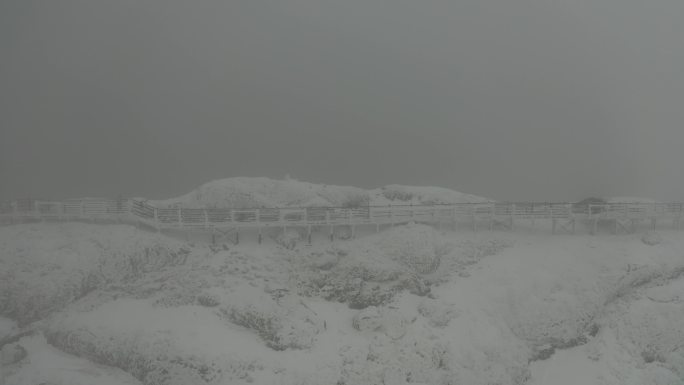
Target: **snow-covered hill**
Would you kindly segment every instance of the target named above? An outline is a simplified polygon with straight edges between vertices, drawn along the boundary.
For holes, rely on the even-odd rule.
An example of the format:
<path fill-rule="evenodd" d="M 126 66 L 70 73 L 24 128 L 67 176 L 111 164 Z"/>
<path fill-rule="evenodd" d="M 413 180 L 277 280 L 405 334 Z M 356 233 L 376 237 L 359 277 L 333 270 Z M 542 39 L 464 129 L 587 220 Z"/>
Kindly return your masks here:
<path fill-rule="evenodd" d="M 240 245 L 193 244 L 124 225 L 53 224 L 45 223 L 0 227 L 0 317 L 0 348 L 2 352 L 1 380 L 13 385 L 101 383 L 115 385 L 378 384 L 469 384 L 566 385 L 576 378 L 587 384 L 616 385 L 620 384 L 647 385 L 679 384 L 684 376 L 684 329 L 680 328 L 684 312 L 684 259 L 684 239 L 679 232 L 661 232 L 656 242 L 643 242 L 641 234 L 601 237 L 585 235 L 549 236 L 519 232 L 444 232 L 419 224 L 400 226 L 354 240 L 280 246 L 271 239 L 260 245 L 245 239 Z"/>
<path fill-rule="evenodd" d="M 438 187 L 427 187 L 392 185 L 372 190 L 366 190 L 349 186 L 340 186 L 308 183 L 290 179 L 278 180 L 260 177 L 235 177 L 206 183 L 186 195 L 175 198 L 152 202 L 160 206 L 207 207 L 235 207 L 239 208 L 268 207 L 294 207 L 327 206 L 343 207 L 367 205 L 460 203 L 489 201 L 484 198 Z"/>
<path fill-rule="evenodd" d="M 604 200 L 608 203 L 659 203 L 659 202 L 655 200 L 650 198 L 638 197 L 621 196 L 619 197 L 612 197 L 604 198 Z"/>

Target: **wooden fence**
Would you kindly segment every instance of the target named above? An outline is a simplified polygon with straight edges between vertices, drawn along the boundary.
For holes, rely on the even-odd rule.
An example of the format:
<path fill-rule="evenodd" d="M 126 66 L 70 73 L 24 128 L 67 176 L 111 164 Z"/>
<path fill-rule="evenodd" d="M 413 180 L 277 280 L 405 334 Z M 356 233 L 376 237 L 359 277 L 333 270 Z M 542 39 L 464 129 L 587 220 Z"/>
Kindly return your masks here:
<path fill-rule="evenodd" d="M 0 204 L 0 220 L 5 223 L 12 223 L 24 220 L 104 220 L 141 222 L 157 229 L 210 229 L 277 226 L 356 225 L 372 224 L 377 225 L 406 223 L 411 221 L 436 224 L 451 223 L 467 220 L 472 221 L 474 228 L 478 221 L 489 221 L 491 227 L 496 223 L 511 227 L 516 219 L 552 219 L 555 232 L 557 222 L 566 227 L 571 222 L 573 231 L 575 219 L 588 219 L 596 227 L 600 220 L 614 221 L 616 231 L 640 220 L 672 219 L 678 227 L 684 207 L 683 203 L 619 203 L 597 204 L 524 202 L 463 203 L 459 204 L 366 206 L 353 208 L 329 207 L 263 208 L 167 208 L 155 207 L 143 200 L 127 199 L 102 199 L 91 198 L 67 200 L 60 202 L 21 200 Z"/>

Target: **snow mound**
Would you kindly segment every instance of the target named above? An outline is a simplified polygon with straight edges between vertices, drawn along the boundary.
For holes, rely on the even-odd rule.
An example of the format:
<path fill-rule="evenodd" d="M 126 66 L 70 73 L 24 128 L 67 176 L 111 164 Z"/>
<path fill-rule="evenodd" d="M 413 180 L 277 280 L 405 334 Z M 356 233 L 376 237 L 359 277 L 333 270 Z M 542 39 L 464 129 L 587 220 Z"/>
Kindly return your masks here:
<path fill-rule="evenodd" d="M 279 180 L 261 177 L 235 177 L 208 182 L 189 193 L 179 197 L 165 200 L 154 201 L 150 203 L 161 206 L 179 206 L 191 208 L 212 207 L 233 208 L 284 207 L 318 207 L 322 206 L 343 207 L 355 207 L 371 205 L 406 204 L 438 204 L 483 202 L 490 201 L 484 198 L 455 191 L 446 188 L 392 185 L 372 190 L 365 190 L 357 187 L 316 184 L 289 179 Z"/>

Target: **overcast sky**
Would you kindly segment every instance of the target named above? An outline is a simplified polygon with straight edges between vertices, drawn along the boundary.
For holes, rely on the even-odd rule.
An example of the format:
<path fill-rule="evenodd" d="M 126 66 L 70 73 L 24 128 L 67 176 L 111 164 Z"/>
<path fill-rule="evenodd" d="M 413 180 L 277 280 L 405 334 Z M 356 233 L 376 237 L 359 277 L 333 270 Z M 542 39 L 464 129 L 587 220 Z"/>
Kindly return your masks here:
<path fill-rule="evenodd" d="M 684 0 L 376 0 L 72 1 L 2 0 L 0 8 L 0 199 L 23 197 L 54 198 L 125 195 L 163 198 L 182 194 L 209 180 L 235 176 L 266 176 L 372 188 L 387 184 L 436 185 L 502 200 L 572 200 L 591 195 L 633 195 L 684 201 Z"/>

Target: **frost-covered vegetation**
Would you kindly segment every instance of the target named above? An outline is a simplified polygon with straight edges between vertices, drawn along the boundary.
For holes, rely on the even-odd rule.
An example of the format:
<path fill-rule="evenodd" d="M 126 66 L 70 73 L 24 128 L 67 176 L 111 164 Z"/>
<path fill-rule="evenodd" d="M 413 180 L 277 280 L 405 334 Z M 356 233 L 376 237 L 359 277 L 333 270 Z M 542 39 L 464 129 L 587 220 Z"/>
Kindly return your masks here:
<path fill-rule="evenodd" d="M 680 321 L 684 313 L 684 263 L 679 252 L 684 245 L 677 232 L 598 237 L 577 235 L 553 237 L 506 232 L 454 233 L 419 224 L 392 227 L 377 234 L 344 241 L 319 241 L 307 246 L 299 232 L 274 233 L 260 245 L 246 241 L 239 245 L 192 244 L 125 225 L 27 224 L 0 228 L 0 316 L 19 322 L 0 336 L 4 376 L 18 385 L 49 376 L 71 383 L 84 383 L 41 365 L 40 355 L 49 348 L 119 371 L 105 374 L 116 384 L 265 384 L 541 384 L 538 374 L 545 363 L 579 349 L 587 361 L 603 370 L 600 374 L 606 384 L 674 384 L 684 376 L 683 335 Z M 87 361 L 68 361 L 77 368 Z M 31 368 L 42 377 L 30 377 Z"/>

